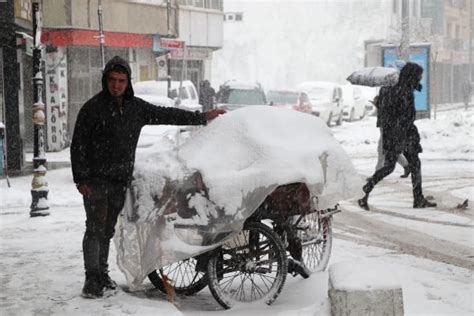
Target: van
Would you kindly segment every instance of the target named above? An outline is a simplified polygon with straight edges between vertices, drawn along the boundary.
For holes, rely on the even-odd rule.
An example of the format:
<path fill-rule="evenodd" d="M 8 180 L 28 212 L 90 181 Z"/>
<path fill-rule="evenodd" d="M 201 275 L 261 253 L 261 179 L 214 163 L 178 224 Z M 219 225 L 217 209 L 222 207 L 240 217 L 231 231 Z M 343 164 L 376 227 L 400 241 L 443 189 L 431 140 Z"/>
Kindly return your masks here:
<path fill-rule="evenodd" d="M 202 111 L 202 107 L 199 103 L 197 91 L 193 83 L 188 80 L 183 81 L 171 81 L 171 85 L 170 98 L 174 100 L 175 107 L 187 110 L 196 111 Z M 168 81 L 152 81 L 144 81 L 136 82 L 133 86 L 134 91 L 137 96 L 146 99 L 145 95 L 168 96 L 167 90 L 168 90 Z M 178 96 L 178 90 L 180 91 Z"/>

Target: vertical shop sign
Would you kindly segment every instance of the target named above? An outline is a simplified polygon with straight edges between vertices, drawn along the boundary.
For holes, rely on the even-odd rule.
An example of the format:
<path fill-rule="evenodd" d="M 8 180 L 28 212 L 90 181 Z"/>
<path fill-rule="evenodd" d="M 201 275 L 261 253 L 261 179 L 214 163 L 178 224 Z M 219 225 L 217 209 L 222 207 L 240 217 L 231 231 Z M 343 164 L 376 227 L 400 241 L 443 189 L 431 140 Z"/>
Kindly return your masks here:
<path fill-rule="evenodd" d="M 67 110 L 68 106 L 67 89 L 67 64 L 66 55 L 64 49 L 59 46 L 56 51 L 47 53 L 46 56 L 46 80 L 45 84 L 46 88 L 47 134 L 47 151 L 59 151 L 65 148 L 69 142 L 67 132 Z"/>

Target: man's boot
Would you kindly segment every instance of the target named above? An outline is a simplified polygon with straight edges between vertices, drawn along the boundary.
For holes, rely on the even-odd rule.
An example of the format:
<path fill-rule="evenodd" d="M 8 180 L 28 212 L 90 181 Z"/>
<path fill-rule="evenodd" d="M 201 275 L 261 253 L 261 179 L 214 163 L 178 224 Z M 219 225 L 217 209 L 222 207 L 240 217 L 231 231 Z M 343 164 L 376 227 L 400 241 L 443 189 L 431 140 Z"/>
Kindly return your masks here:
<path fill-rule="evenodd" d="M 367 193 L 364 197 L 358 200 L 358 205 L 362 208 L 368 211 L 370 210 L 368 203 L 368 195 Z"/>
<path fill-rule="evenodd" d="M 311 273 L 307 267 L 306 267 L 302 261 L 295 260 L 291 258 L 288 258 L 288 273 L 292 274 L 293 276 L 300 275 L 305 279 L 309 278 Z"/>
<path fill-rule="evenodd" d="M 105 290 L 115 290 L 117 287 L 117 283 L 113 280 L 110 277 L 108 273 L 108 258 L 109 254 L 110 240 L 106 240 L 101 242 L 100 245 L 100 253 L 99 257 L 101 276 L 102 283 Z"/>
<path fill-rule="evenodd" d="M 407 178 L 410 174 L 410 169 L 407 165 L 407 167 L 404 167 L 404 173 L 399 177 L 402 178 Z"/>
<path fill-rule="evenodd" d="M 82 297 L 94 299 L 99 298 L 103 296 L 103 286 L 100 275 L 97 273 L 90 272 L 86 272 L 86 277 L 83 289 L 82 290 Z"/>
<path fill-rule="evenodd" d="M 414 201 L 413 206 L 413 208 L 419 208 L 436 207 L 437 205 L 437 203 L 431 202 L 424 197 L 422 195 L 422 197 Z"/>

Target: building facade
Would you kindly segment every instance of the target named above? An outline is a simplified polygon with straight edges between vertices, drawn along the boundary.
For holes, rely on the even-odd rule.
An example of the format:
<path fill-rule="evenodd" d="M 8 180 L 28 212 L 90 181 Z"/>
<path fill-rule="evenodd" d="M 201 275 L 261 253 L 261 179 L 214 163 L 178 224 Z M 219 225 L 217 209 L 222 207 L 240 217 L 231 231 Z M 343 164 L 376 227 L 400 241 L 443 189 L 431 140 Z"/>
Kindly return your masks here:
<path fill-rule="evenodd" d="M 403 3 L 407 3 L 409 32 L 409 41 L 412 45 L 429 44 L 430 48 L 429 68 L 430 72 L 430 104 L 453 103 L 461 103 L 463 99 L 463 86 L 470 81 L 472 86 L 474 75 L 472 63 L 473 11 L 473 0 L 392 0 L 392 10 L 390 16 L 390 30 L 386 39 L 366 42 L 366 66 L 381 65 L 382 57 L 382 47 L 388 44 L 401 45 Z"/>
<path fill-rule="evenodd" d="M 33 98 L 32 83 L 32 64 L 31 37 L 27 34 L 32 32 L 32 10 L 31 1 L 23 0 L 1 0 L 0 5 L 0 120 L 5 126 L 5 146 L 3 150 L 8 154 L 6 165 L 8 172 L 12 175 L 20 173 L 24 168 L 24 149 L 32 150 L 33 144 L 33 138 L 26 135 L 33 135 L 32 110 Z"/>
<path fill-rule="evenodd" d="M 102 62 L 99 40 L 99 26 L 98 9 L 100 3 L 102 10 L 103 32 L 105 39 L 105 62 L 117 54 L 130 62 L 133 81 L 166 79 L 167 70 L 162 50 L 155 50 L 155 42 L 162 37 L 172 37 L 186 42 L 186 50 L 170 52 L 172 80 L 192 80 L 198 88 L 203 78 L 210 79 L 212 52 L 222 47 L 223 13 L 222 0 L 132 0 L 128 1 L 116 0 L 42 0 L 42 37 L 44 65 L 46 118 L 46 151 L 60 151 L 69 145 L 77 115 L 81 106 L 90 98 L 101 90 Z M 0 121 L 6 123 L 10 170 L 22 170 L 24 163 L 24 151 L 32 151 L 33 137 L 33 125 L 31 121 L 32 87 L 31 83 L 32 59 L 28 54 L 27 38 L 31 31 L 31 0 L 0 0 Z"/>

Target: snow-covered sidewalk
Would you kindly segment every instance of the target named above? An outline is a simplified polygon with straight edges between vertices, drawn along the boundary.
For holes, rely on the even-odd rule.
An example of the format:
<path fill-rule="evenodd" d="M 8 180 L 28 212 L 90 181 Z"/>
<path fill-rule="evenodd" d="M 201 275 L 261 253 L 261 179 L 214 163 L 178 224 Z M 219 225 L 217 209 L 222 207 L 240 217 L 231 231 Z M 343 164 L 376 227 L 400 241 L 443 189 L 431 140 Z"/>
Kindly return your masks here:
<path fill-rule="evenodd" d="M 55 314 L 86 315 L 90 314 L 111 315 L 135 314 L 142 315 L 166 314 L 171 315 L 330 315 L 327 293 L 328 272 L 317 274 L 306 280 L 289 276 L 288 281 L 276 302 L 272 306 L 243 304 L 224 312 L 206 289 L 194 296 L 177 298 L 176 305 L 167 302 L 165 296 L 148 285 L 144 291 L 128 293 L 125 278 L 114 263 L 115 249 L 111 250 L 111 276 L 118 282 L 122 289 L 116 296 L 95 300 L 86 300 L 80 297 L 83 281 L 82 241 L 85 217 L 81 198 L 73 184 L 70 168 L 48 171 L 50 216 L 29 218 L 31 176 L 10 178 L 12 187 L 8 188 L 4 179 L 0 180 L 0 310 L 2 315 L 20 315 Z M 473 270 L 404 252 L 403 248 L 389 245 L 389 241 L 373 237 L 367 227 L 349 225 L 344 219 L 367 221 L 371 220 L 404 231 L 431 236 L 471 250 L 470 255 L 472 259 L 474 241 L 472 215 L 472 209 L 456 213 L 448 209 L 424 210 L 411 210 L 410 181 L 398 179 L 399 174 L 395 172 L 374 193 L 371 202 L 379 210 L 371 213 L 352 208 L 352 201 L 343 202 L 344 212 L 336 215 L 334 228 L 335 236 L 330 264 L 347 260 L 357 262 L 368 259 L 387 265 L 402 286 L 406 315 L 472 315 L 474 311 L 474 287 Z M 417 123 L 423 136 L 422 143 L 425 150 L 422 159 L 425 188 L 441 196 L 454 196 L 474 198 L 473 137 L 473 111 L 441 113 L 436 121 L 423 120 Z M 371 173 L 375 165 L 378 134 L 373 117 L 358 122 L 348 123 L 333 129 L 336 137 L 343 145 L 363 177 Z M 161 132 L 147 127 L 143 132 L 141 141 L 142 145 Z M 460 224 L 456 226 L 441 224 L 435 221 Z"/>

